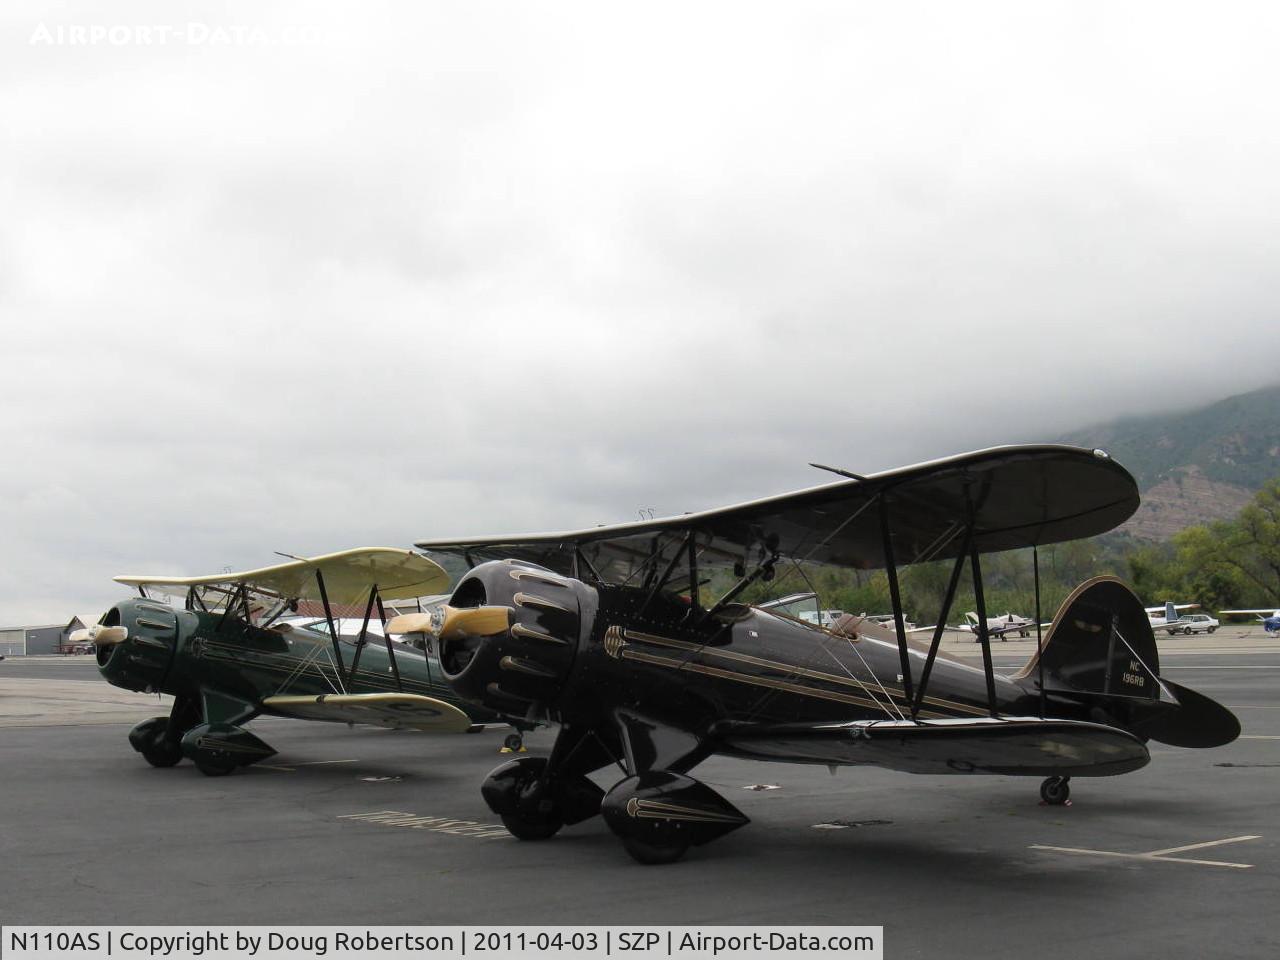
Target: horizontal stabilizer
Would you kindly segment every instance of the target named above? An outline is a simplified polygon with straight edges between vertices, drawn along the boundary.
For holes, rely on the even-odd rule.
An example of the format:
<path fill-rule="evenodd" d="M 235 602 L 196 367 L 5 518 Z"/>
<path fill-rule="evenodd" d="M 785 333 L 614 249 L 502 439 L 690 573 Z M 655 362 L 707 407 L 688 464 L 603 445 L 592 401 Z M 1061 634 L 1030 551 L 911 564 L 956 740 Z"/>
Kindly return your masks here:
<path fill-rule="evenodd" d="M 1176 708 L 1159 711 L 1149 718 L 1136 719 L 1131 725 L 1136 732 L 1159 742 L 1175 746 L 1191 748 L 1205 748 L 1221 746 L 1233 741 L 1239 736 L 1241 729 L 1239 721 L 1229 709 L 1210 698 L 1166 679 L 1161 682 L 1177 698 Z"/>
<path fill-rule="evenodd" d="M 1141 740 L 1115 727 L 1079 721 L 1024 718 L 919 721 L 858 721 L 846 723 L 736 725 L 715 731 L 724 744 L 735 753 L 763 760 L 841 765 L 875 765 L 904 772 L 928 774 L 982 774 L 1048 776 L 1111 776 L 1139 769 L 1149 761 L 1149 753 Z"/>
<path fill-rule="evenodd" d="M 397 729 L 414 729 L 432 732 L 464 732 L 472 726 L 472 721 L 463 711 L 444 701 L 422 695 L 399 693 L 372 693 L 368 694 L 287 695 L 267 697 L 261 704 L 273 713 L 303 719 L 368 724 Z"/>

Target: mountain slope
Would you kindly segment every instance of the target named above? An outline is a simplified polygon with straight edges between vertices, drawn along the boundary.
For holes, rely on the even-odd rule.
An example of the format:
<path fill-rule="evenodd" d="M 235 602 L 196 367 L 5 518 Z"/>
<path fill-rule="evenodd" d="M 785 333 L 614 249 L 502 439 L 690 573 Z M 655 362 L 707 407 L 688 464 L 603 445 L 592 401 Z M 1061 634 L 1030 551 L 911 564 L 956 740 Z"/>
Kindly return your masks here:
<path fill-rule="evenodd" d="M 1233 397 L 1190 412 L 1125 419 L 1077 431 L 1063 438 L 1065 442 L 1104 448 L 1135 475 L 1143 496 L 1143 506 L 1122 529 L 1142 539 L 1165 539 L 1186 526 L 1234 516 L 1265 481 L 1280 474 L 1280 385 Z"/>

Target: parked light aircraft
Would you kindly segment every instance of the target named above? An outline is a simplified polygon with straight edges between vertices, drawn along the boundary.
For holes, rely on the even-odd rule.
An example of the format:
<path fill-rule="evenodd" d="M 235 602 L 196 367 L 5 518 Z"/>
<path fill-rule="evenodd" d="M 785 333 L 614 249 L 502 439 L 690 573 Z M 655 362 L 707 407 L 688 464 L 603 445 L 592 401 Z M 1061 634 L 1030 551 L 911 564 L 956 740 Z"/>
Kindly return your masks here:
<path fill-rule="evenodd" d="M 1161 628 L 1174 627 L 1182 617 L 1180 611 L 1199 608 L 1199 603 L 1189 603 L 1177 604 L 1172 601 L 1166 601 L 1163 606 L 1154 606 L 1144 608 L 1151 621 L 1152 627 L 1157 629 Z M 1171 635 L 1176 631 L 1176 627 L 1172 630 L 1167 630 Z"/>
<path fill-rule="evenodd" d="M 171 715 L 142 722 L 129 733 L 129 742 L 152 766 L 169 767 L 186 757 L 207 775 L 221 775 L 273 755 L 275 751 L 243 726 L 260 714 L 445 732 L 465 732 L 498 718 L 496 712 L 461 700 L 445 681 L 436 652 L 429 643 L 421 651 L 380 636 L 381 646 L 370 642 L 372 627 L 385 621 L 384 601 L 406 600 L 440 592 L 450 581 L 445 571 L 429 559 L 405 549 L 365 548 L 305 559 L 241 573 L 222 573 L 203 577 L 119 576 L 116 581 L 138 588 L 142 597 L 119 602 L 79 638 L 94 643 L 100 672 L 112 684 L 132 690 L 173 694 Z M 334 607 L 364 607 L 358 630 L 340 631 Z M 484 614 L 473 611 L 450 617 L 437 636 L 448 637 Z M 324 619 L 283 617 L 308 599 L 321 602 Z M 185 596 L 185 609 L 179 610 L 147 593 Z"/>
<path fill-rule="evenodd" d="M 1280 609 L 1266 608 L 1254 609 L 1223 610 L 1218 612 L 1220 616 L 1243 615 L 1254 615 L 1263 624 L 1265 632 L 1269 635 L 1280 633 Z"/>
<path fill-rule="evenodd" d="M 1007 613 L 999 617 L 985 618 L 986 634 L 991 637 L 997 637 L 1003 640 L 1007 639 L 1006 634 L 1015 633 L 1025 639 L 1036 626 L 1036 619 Z M 976 635 L 980 633 L 979 615 L 975 612 L 968 612 L 964 615 L 967 622 L 956 627 L 958 631 L 972 633 Z"/>
<path fill-rule="evenodd" d="M 683 516 L 559 533 L 422 541 L 420 549 L 465 560 L 472 566 L 451 594 L 450 607 L 490 611 L 498 620 L 490 630 L 439 635 L 441 667 L 459 696 L 510 716 L 560 723 L 550 756 L 515 759 L 495 769 L 481 786 L 484 800 L 518 839 L 541 840 L 599 813 L 635 860 L 666 863 L 747 823 L 745 815 L 690 772 L 711 754 L 833 766 L 875 765 L 912 773 L 1040 776 L 1043 801 L 1065 803 L 1071 778 L 1121 775 L 1148 763 L 1147 739 L 1193 748 L 1226 744 L 1239 734 L 1237 718 L 1217 703 L 1162 676 L 1152 628 L 1140 602 L 1121 582 L 1105 576 L 1083 583 L 1060 608 L 1039 649 L 1022 670 L 1005 677 L 993 671 L 980 559 L 989 553 L 1092 536 L 1114 528 L 1134 513 L 1140 498 L 1132 476 L 1102 452 L 1061 446 L 1019 446 L 988 450 L 869 476 L 844 473 L 844 482 Z M 752 584 L 786 581 L 804 561 L 886 571 L 894 612 L 893 629 L 867 624 L 847 635 L 736 599 Z M 943 607 L 927 648 L 908 643 L 898 582 L 899 565 L 930 560 L 953 560 Z M 966 564 L 973 580 L 983 667 L 979 669 L 938 655 L 945 622 Z M 733 571 L 738 580 L 719 597 L 707 595 L 702 577 L 710 566 Z M 587 775 L 616 763 L 624 775 L 605 792 Z"/>

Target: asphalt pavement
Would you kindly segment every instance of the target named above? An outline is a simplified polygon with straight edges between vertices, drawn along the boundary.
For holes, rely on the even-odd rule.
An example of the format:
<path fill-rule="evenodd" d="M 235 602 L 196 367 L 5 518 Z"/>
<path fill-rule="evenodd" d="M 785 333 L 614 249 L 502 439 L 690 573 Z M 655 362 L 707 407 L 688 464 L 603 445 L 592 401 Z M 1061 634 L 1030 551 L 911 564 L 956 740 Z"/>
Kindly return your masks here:
<path fill-rule="evenodd" d="M 153 770 L 125 742 L 130 724 L 162 710 L 154 697 L 109 704 L 127 714 L 95 714 L 116 691 L 97 679 L 91 662 L 0 664 L 0 758 L 4 773 L 0 919 L 7 923 L 262 924 L 352 923 L 884 924 L 887 957 L 974 957 L 1026 952 L 1039 957 L 1272 957 L 1280 954 L 1273 909 L 1280 884 L 1280 649 L 1254 630 L 1236 637 L 1161 639 L 1162 673 L 1231 706 L 1245 726 L 1242 739 L 1222 749 L 1188 750 L 1152 744 L 1152 764 L 1126 777 L 1074 780 L 1070 807 L 1043 806 L 1034 778 L 920 776 L 711 758 L 693 773 L 751 816 L 753 823 L 667 867 L 634 864 L 598 817 L 538 844 L 507 837 L 480 799 L 478 784 L 499 761 L 500 733 L 442 736 L 263 718 L 251 726 L 279 755 L 225 778 L 204 777 L 189 764 Z M 1019 667 L 1034 640 L 996 645 L 997 666 Z M 546 730 L 529 736 L 531 753 L 545 752 L 553 734 Z M 75 723 L 56 722 L 79 698 L 87 704 Z M 978 648 L 954 643 L 951 652 L 976 657 Z"/>

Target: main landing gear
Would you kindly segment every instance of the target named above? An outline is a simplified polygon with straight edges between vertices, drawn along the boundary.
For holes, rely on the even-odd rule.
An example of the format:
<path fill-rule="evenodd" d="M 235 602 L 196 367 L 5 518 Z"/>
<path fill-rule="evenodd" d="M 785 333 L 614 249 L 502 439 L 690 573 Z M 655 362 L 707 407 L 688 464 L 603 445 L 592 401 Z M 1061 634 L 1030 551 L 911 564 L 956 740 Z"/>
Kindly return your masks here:
<path fill-rule="evenodd" d="M 1046 778 L 1041 784 L 1040 793 L 1043 802 L 1048 805 L 1064 805 L 1068 803 L 1070 795 L 1069 777 L 1060 776 Z"/>
<path fill-rule="evenodd" d="M 683 773 L 705 756 L 697 739 L 632 716 L 620 716 L 616 731 L 567 726 L 562 728 L 549 757 L 521 757 L 507 762 L 493 771 L 481 787 L 485 801 L 515 838 L 531 841 L 548 839 L 563 828 L 600 814 L 634 860 L 646 864 L 671 863 L 681 858 L 691 846 L 707 843 L 747 823 L 749 819 L 711 789 Z M 623 760 L 628 775 L 605 794 L 586 774 Z"/>
<path fill-rule="evenodd" d="M 151 766 L 161 768 L 173 767 L 183 759 L 182 740 L 185 734 L 201 720 L 200 704 L 189 698 L 179 697 L 175 700 L 169 717 L 156 717 L 138 724 L 129 732 L 129 742 Z"/>
<path fill-rule="evenodd" d="M 136 726 L 129 733 L 130 744 L 154 767 L 172 767 L 186 757 L 206 776 L 224 776 L 240 766 L 245 766 L 275 754 L 274 750 L 252 734 L 235 724 L 252 718 L 254 712 L 250 706 L 205 694 L 201 698 L 177 697 L 169 717 L 155 717 Z M 207 720 L 209 713 L 227 716 L 228 720 Z M 211 701 L 216 709 L 209 709 Z"/>
<path fill-rule="evenodd" d="M 130 735 L 130 742 L 151 766 L 165 768 L 173 766 L 180 762 L 182 758 L 180 739 L 175 739 L 169 736 L 170 717 L 157 717 L 136 726 Z"/>

